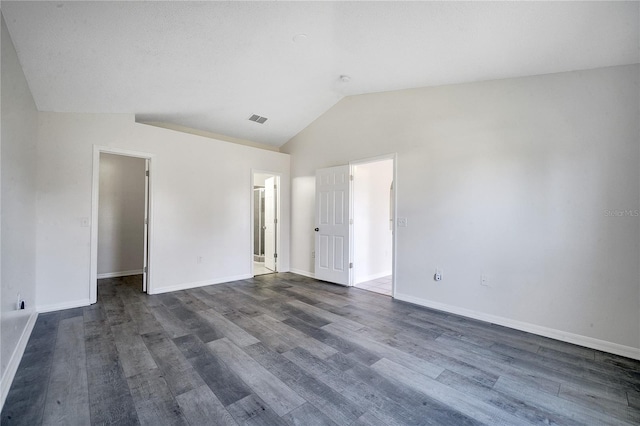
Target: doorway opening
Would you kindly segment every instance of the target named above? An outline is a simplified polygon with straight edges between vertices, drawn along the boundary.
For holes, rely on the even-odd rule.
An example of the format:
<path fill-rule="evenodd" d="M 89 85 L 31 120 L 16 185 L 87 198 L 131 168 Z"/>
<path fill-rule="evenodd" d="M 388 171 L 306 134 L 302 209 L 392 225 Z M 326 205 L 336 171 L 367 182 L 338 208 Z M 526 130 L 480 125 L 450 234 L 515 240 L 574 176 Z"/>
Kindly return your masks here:
<path fill-rule="evenodd" d="M 353 262 L 352 286 L 370 291 L 391 296 L 393 292 L 393 243 L 395 198 L 394 191 L 394 158 L 383 158 L 351 163 L 352 187 L 352 255 Z"/>
<path fill-rule="evenodd" d="M 150 168 L 152 155 L 148 154 L 94 146 L 91 234 L 91 282 L 90 293 L 91 303 L 96 303 L 98 294 L 98 279 L 124 279 L 128 285 L 142 292 L 150 293 L 150 272 L 149 263 L 150 257 L 149 244 L 150 240 L 151 192 Z"/>
<path fill-rule="evenodd" d="M 252 172 L 252 197 L 251 201 L 252 207 L 251 211 L 252 217 L 252 270 L 254 276 L 274 273 L 278 272 L 279 225 L 280 199 L 280 174 L 268 172 Z"/>
<path fill-rule="evenodd" d="M 330 167 L 316 170 L 315 189 L 315 207 L 314 250 L 312 254 L 314 261 L 314 275 L 316 279 L 346 286 L 355 286 L 391 296 L 395 296 L 396 244 L 395 231 L 396 227 L 395 216 L 397 201 L 396 168 L 396 153 L 352 162 L 348 165 Z"/>

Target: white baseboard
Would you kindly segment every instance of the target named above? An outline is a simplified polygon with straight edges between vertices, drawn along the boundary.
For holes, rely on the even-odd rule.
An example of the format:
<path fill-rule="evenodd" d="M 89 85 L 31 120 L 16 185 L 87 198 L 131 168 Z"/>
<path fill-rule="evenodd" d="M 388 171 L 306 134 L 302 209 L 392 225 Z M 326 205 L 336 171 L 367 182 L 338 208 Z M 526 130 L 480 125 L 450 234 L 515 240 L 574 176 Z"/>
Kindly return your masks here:
<path fill-rule="evenodd" d="M 129 276 L 136 275 L 141 275 L 143 272 L 142 268 L 138 270 L 123 271 L 107 273 L 97 274 L 97 279 L 112 278 Z"/>
<path fill-rule="evenodd" d="M 153 288 L 149 294 L 158 294 L 189 289 L 194 288 L 211 285 L 219 284 L 246 279 L 253 278 L 253 274 L 242 274 L 244 275 L 232 276 L 203 281 L 186 283 L 158 288 Z"/>
<path fill-rule="evenodd" d="M 400 293 L 395 293 L 395 299 L 434 309 L 503 326 L 570 343 L 618 355 L 634 359 L 640 360 L 640 348 L 636 348 L 572 333 L 497 316 L 431 301 Z"/>
<path fill-rule="evenodd" d="M 0 385 L 0 410 L 4 405 L 5 401 L 25 350 L 32 331 L 36 322 L 38 314 L 37 312 L 33 312 L 30 316 L 8 363 L 4 374 L 2 377 Z"/>
<path fill-rule="evenodd" d="M 315 278 L 315 277 L 314 273 L 300 270 L 294 268 L 290 268 L 290 270 L 289 272 L 304 276 L 311 278 Z"/>
<path fill-rule="evenodd" d="M 37 313 L 43 313 L 56 311 L 81 307 L 87 306 L 91 305 L 91 299 L 82 299 L 80 300 L 48 305 L 40 305 L 36 307 Z"/>
<path fill-rule="evenodd" d="M 387 271 L 375 274 L 360 278 L 355 284 L 358 284 L 369 281 L 385 277 L 392 275 L 392 271 Z"/>

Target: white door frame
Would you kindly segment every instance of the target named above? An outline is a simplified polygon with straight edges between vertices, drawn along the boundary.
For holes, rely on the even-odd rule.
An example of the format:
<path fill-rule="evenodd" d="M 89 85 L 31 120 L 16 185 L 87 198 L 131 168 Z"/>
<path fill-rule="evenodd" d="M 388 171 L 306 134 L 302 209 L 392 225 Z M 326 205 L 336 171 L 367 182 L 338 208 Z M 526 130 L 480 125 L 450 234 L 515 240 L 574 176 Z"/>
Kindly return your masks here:
<path fill-rule="evenodd" d="M 278 226 L 277 195 L 279 188 L 279 179 L 275 176 L 270 176 L 265 181 L 265 188 L 264 192 L 265 196 L 264 224 L 265 238 L 264 237 L 265 257 L 264 262 L 267 269 L 274 272 L 278 272 L 277 263 L 277 252 L 278 248 L 276 238 Z M 269 239 L 268 233 L 273 233 Z M 271 259 L 268 255 L 272 255 Z M 272 186 L 270 187 L 269 182 Z"/>
<path fill-rule="evenodd" d="M 277 222 L 275 240 L 276 238 L 276 253 L 280 252 L 281 246 L 280 233 L 281 225 L 281 203 L 282 173 L 278 172 L 255 169 L 251 169 L 250 180 L 250 232 L 250 258 L 249 269 L 252 276 L 254 275 L 253 266 L 254 259 L 253 255 L 254 237 L 254 184 L 255 174 L 262 174 L 274 176 L 276 180 L 277 189 L 276 194 L 276 216 Z M 278 253 L 278 257 L 276 260 L 276 272 L 279 272 L 280 268 L 280 256 Z"/>
<path fill-rule="evenodd" d="M 152 252 L 153 218 L 153 162 L 154 154 L 109 147 L 94 145 L 93 151 L 92 192 L 90 246 L 90 299 L 92 304 L 97 302 L 97 279 L 98 235 L 98 213 L 99 191 L 100 163 L 100 154 L 105 153 L 146 159 L 149 160 L 148 213 L 147 258 L 148 269 L 147 272 L 147 294 L 153 294 L 152 288 L 153 282 L 151 278 L 152 270 L 151 266 Z"/>
<path fill-rule="evenodd" d="M 397 240 L 397 195 L 398 191 L 397 174 L 397 153 L 392 153 L 349 162 L 351 176 L 354 175 L 355 166 L 386 160 L 393 160 L 393 189 L 391 205 L 394 217 L 392 224 L 392 297 L 395 298 L 396 294 L 396 266 L 397 258 L 396 254 Z M 353 223 L 354 202 L 353 191 L 354 180 L 350 180 L 350 186 L 350 215 L 351 223 Z M 354 226 L 352 225 L 349 230 L 350 234 L 350 259 L 354 262 Z M 354 286 L 354 275 L 353 270 L 350 270 L 349 286 Z"/>

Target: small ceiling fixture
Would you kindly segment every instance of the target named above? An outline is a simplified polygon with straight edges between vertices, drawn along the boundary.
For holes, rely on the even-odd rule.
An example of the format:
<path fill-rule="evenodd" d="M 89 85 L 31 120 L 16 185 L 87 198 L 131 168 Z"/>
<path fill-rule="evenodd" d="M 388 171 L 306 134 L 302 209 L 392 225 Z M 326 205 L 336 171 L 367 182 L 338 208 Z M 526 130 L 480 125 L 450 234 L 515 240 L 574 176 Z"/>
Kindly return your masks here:
<path fill-rule="evenodd" d="M 256 114 L 252 114 L 248 119 L 251 121 L 256 122 L 260 124 L 262 124 L 266 122 L 268 118 L 260 116 Z"/>
<path fill-rule="evenodd" d="M 351 77 L 347 75 L 340 75 L 339 80 L 344 83 L 349 83 L 351 81 Z"/>

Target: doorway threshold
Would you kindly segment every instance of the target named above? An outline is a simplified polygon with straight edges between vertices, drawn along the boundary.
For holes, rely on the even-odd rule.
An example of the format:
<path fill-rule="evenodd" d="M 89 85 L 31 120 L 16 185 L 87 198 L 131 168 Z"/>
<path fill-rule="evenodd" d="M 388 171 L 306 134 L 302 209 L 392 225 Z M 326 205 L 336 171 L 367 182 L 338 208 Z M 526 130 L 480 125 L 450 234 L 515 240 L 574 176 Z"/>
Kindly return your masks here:
<path fill-rule="evenodd" d="M 266 268 L 264 262 L 258 262 L 254 261 L 253 266 L 253 275 L 256 276 L 270 274 L 277 272 L 270 269 Z"/>

